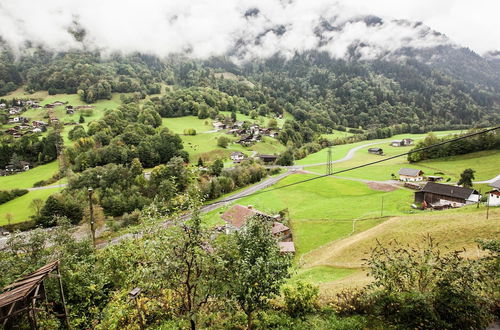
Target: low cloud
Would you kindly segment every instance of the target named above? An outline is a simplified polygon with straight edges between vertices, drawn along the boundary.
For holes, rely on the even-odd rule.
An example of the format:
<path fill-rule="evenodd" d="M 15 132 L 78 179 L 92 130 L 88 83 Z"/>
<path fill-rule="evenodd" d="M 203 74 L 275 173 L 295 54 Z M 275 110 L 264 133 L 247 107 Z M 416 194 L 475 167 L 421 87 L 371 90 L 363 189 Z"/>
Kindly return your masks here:
<path fill-rule="evenodd" d="M 184 2 L 159 0 L 132 1 L 128 0 L 88 0 L 84 1 L 62 0 L 7 0 L 0 5 L 0 35 L 13 49 L 22 49 L 28 41 L 53 49 L 62 50 L 78 48 L 99 49 L 105 52 L 142 52 L 163 56 L 174 53 L 184 53 L 196 58 L 206 58 L 210 56 L 229 54 L 240 60 L 268 57 L 278 52 L 288 57 L 298 52 L 314 49 L 324 50 L 337 58 L 348 58 L 354 56 L 365 59 L 372 59 L 389 54 L 403 47 L 423 48 L 452 43 L 446 36 L 436 33 L 425 25 L 407 21 L 399 21 L 389 17 L 376 18 L 358 6 L 349 6 L 347 1 L 334 2 L 322 0 L 315 1 L 299 0 L 221 0 L 217 1 L 201 0 Z M 74 37 L 84 30 L 85 34 L 80 43 Z"/>

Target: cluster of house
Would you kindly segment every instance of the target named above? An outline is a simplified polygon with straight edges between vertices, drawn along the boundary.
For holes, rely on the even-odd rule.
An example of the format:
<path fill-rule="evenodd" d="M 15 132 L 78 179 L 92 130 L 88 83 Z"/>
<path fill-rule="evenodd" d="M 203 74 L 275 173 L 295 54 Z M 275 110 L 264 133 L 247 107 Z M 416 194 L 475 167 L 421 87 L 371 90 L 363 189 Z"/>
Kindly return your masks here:
<path fill-rule="evenodd" d="M 443 179 L 439 176 L 430 176 L 426 177 L 428 182 L 423 187 L 413 182 L 423 181 L 424 179 L 422 170 L 403 168 L 399 172 L 400 180 L 405 182 L 405 186 L 416 190 L 414 201 L 416 205 L 421 205 L 423 209 L 431 208 L 435 209 L 439 209 L 461 207 L 465 205 L 477 203 L 481 200 L 481 195 L 477 190 L 464 187 L 438 183 L 435 182 Z M 488 195 L 487 204 L 490 206 L 500 206 L 500 179 L 490 184 L 493 189 L 487 193 Z"/>
<path fill-rule="evenodd" d="M 412 145 L 414 140 L 410 138 L 404 138 L 406 139 L 397 140 L 393 140 L 390 144 L 390 146 L 397 147 L 411 146 Z M 373 154 L 379 155 L 383 155 L 384 153 L 382 148 L 377 147 L 373 147 L 368 149 L 368 153 Z"/>
<path fill-rule="evenodd" d="M 268 136 L 273 138 L 277 137 L 279 132 L 279 128 L 264 128 L 257 124 L 249 124 L 245 122 L 237 121 L 235 122 L 225 123 L 218 121 L 211 123 L 216 131 L 227 129 L 227 134 L 231 134 L 235 136 L 239 137 L 238 143 L 244 146 L 251 146 L 257 142 L 261 141 L 263 136 Z"/>
<path fill-rule="evenodd" d="M 256 156 L 265 164 L 271 164 L 275 162 L 279 156 L 275 155 L 260 154 Z M 236 151 L 231 153 L 230 157 L 234 164 L 235 163 L 239 163 L 244 160 L 248 158 L 247 157 L 244 153 L 239 151 Z"/>
<path fill-rule="evenodd" d="M 31 164 L 28 162 L 24 161 L 20 161 L 18 165 L 10 164 L 6 165 L 4 170 L 0 169 L 0 176 L 3 176 L 17 173 L 18 172 L 22 172 L 27 171 L 31 168 Z"/>
<path fill-rule="evenodd" d="M 409 146 L 413 145 L 413 142 L 414 140 L 410 138 L 404 138 L 406 139 L 398 140 L 393 140 L 390 144 L 390 146 L 396 147 L 400 147 Z"/>
<path fill-rule="evenodd" d="M 292 233 L 289 227 L 283 224 L 280 215 L 269 215 L 253 208 L 252 206 L 235 205 L 226 211 L 221 217 L 226 223 L 223 229 L 227 234 L 237 231 L 244 230 L 248 220 L 255 217 L 260 220 L 269 222 L 272 235 L 277 238 L 279 247 L 281 253 L 295 253 L 295 248 Z"/>
<path fill-rule="evenodd" d="M 59 120 L 51 109 L 55 108 L 57 106 L 65 105 L 65 103 L 58 101 L 44 105 L 43 108 L 48 109 L 48 122 L 40 120 L 35 120 L 30 123 L 30 119 L 19 115 L 28 108 L 40 108 L 40 105 L 35 100 L 15 100 L 13 106 L 7 109 L 9 117 L 8 122 L 10 124 L 16 124 L 16 125 L 4 131 L 6 134 L 11 135 L 15 138 L 20 138 L 26 134 L 33 133 L 38 133 L 46 131 L 48 124 L 55 124 L 59 123 Z M 71 105 L 66 105 L 66 114 L 74 114 L 75 110 L 90 108 L 94 107 L 91 105 L 86 105 L 74 107 Z M 5 103 L 0 103 L 0 109 L 6 109 L 7 107 Z M 64 125 L 73 125 L 78 123 L 74 122 L 72 123 L 67 123 Z"/>

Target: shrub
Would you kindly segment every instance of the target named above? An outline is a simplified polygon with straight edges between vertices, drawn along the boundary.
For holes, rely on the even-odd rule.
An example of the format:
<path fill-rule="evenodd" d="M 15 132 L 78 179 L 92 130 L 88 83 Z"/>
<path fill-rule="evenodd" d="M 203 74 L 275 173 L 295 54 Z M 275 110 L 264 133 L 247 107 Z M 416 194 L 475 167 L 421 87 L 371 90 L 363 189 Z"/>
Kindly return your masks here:
<path fill-rule="evenodd" d="M 183 130 L 185 136 L 186 135 L 191 135 L 193 136 L 197 134 L 196 130 L 192 128 L 187 128 Z"/>
<path fill-rule="evenodd" d="M 319 293 L 319 288 L 309 283 L 299 282 L 293 287 L 285 287 L 283 291 L 285 304 L 285 308 L 288 314 L 293 317 L 301 317 L 307 314 L 315 311 L 317 307 L 317 301 Z"/>
<path fill-rule="evenodd" d="M 6 190 L 0 191 L 0 204 L 2 204 L 21 196 L 28 193 L 28 190 L 24 189 L 14 189 L 12 190 Z"/>
<path fill-rule="evenodd" d="M 219 137 L 217 141 L 217 145 L 223 148 L 226 148 L 228 145 L 230 141 L 230 139 L 226 137 L 222 136 L 220 137 Z"/>
<path fill-rule="evenodd" d="M 365 314 L 367 310 L 367 290 L 364 288 L 352 288 L 343 290 L 336 294 L 333 300 L 326 303 L 337 313 L 341 315 Z"/>

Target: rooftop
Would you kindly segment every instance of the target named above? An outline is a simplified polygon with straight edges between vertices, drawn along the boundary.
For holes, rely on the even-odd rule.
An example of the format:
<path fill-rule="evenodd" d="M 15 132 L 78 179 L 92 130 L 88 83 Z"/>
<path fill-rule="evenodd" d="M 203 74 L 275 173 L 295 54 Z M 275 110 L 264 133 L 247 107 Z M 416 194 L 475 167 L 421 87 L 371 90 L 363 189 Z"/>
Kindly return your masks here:
<path fill-rule="evenodd" d="M 462 187 L 443 184 L 431 182 L 428 182 L 423 188 L 420 192 L 426 192 L 433 193 L 445 196 L 458 198 L 465 199 L 469 198 L 471 194 L 475 193 L 475 194 L 479 193 L 477 191 L 469 188 Z"/>

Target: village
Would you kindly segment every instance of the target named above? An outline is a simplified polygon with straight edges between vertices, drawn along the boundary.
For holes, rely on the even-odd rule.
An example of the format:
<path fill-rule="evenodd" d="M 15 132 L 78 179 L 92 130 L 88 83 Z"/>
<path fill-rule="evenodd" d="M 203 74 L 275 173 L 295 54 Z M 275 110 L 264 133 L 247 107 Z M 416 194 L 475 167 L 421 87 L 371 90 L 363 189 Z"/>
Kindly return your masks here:
<path fill-rule="evenodd" d="M 72 106 L 67 102 L 55 101 L 41 106 L 37 100 L 29 99 L 11 99 L 11 106 L 7 106 L 7 103 L 0 103 L 0 114 L 4 116 L 4 123 L 9 127 L 2 131 L 2 134 L 11 136 L 15 139 L 19 139 L 24 136 L 46 132 L 49 127 L 57 127 L 60 123 L 60 119 L 56 116 L 54 108 L 64 106 L 65 113 L 72 116 L 76 111 L 95 108 L 91 105 Z M 0 176 L 9 175 L 26 171 L 32 168 L 34 164 L 21 160 L 10 164 L 6 165 L 4 169 L 0 169 Z M 44 120 L 35 120 L 25 115 L 25 113 L 32 109 L 39 111 L 43 116 Z M 63 123 L 64 126 L 78 125 L 78 123 L 72 121 Z"/>

